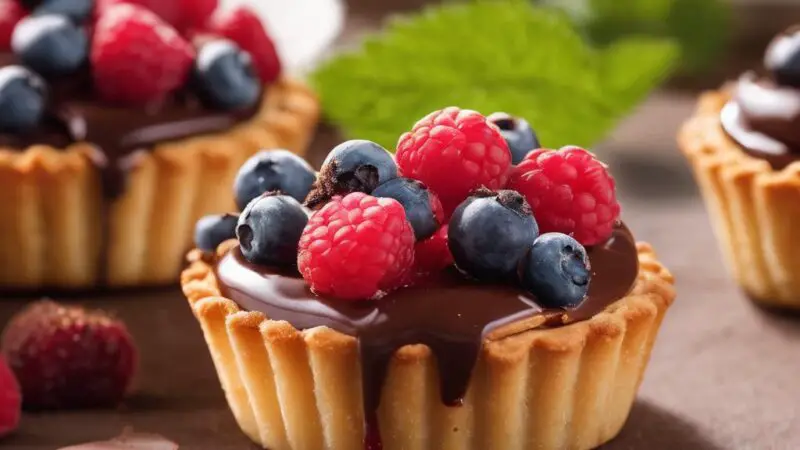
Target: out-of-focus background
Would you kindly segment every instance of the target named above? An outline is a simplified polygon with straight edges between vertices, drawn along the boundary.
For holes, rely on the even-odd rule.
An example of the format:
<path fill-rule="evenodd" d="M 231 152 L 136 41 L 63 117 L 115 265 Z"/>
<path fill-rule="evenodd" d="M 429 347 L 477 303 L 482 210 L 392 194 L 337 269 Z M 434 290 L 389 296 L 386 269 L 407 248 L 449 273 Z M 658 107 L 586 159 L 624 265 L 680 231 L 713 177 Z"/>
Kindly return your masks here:
<path fill-rule="evenodd" d="M 800 0 L 731 0 L 725 4 L 727 20 L 697 20 L 703 0 L 683 0 L 686 29 L 692 50 L 724 35 L 718 52 L 700 53 L 690 68 L 681 68 L 641 101 L 594 149 L 608 163 L 618 182 L 624 218 L 638 239 L 651 242 L 677 278 L 679 296 L 664 325 L 639 397 L 625 430 L 606 449 L 688 450 L 761 449 L 790 450 L 800 448 L 800 383 L 796 382 L 800 367 L 800 321 L 758 310 L 735 288 L 725 272 L 693 180 L 674 142 L 680 123 L 691 115 L 698 94 L 737 77 L 744 70 L 759 67 L 764 47 L 776 33 L 800 19 Z M 19 434 L 0 443 L 0 447 L 18 450 L 45 450 L 72 443 L 110 437 L 127 426 L 163 434 L 190 450 L 254 449 L 237 428 L 227 408 L 199 330 L 179 292 L 174 290 L 163 293 L 88 300 L 87 304 L 116 310 L 124 317 L 144 352 L 138 393 L 118 412 L 82 412 L 27 416 Z M 413 14 L 432 2 L 421 0 L 249 0 L 260 8 L 278 37 L 280 50 L 296 73 L 310 74 L 320 61 L 358 47 L 362 39 L 381 29 L 388 19 L 398 14 Z M 320 130 L 308 157 L 316 166 L 342 134 L 329 113 Z M 548 0 L 577 11 L 590 0 Z M 11 304 L 0 310 L 1 323 L 20 305 Z M 526 105 L 539 111 L 556 105 Z M 663 0 L 635 0 L 640 6 Z M 137 312 L 157 310 L 156 316 Z M 575 99 L 571 108 L 583 108 Z M 644 31 L 655 26 L 645 22 Z M 617 30 L 612 24 L 605 32 Z"/>

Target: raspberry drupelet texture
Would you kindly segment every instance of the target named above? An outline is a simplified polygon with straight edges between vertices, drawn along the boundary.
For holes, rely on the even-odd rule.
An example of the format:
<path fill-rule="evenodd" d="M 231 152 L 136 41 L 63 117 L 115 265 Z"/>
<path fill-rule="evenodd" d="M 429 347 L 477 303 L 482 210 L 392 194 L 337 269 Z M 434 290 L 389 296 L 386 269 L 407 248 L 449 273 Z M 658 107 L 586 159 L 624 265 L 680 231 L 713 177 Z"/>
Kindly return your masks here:
<path fill-rule="evenodd" d="M 615 183 L 606 166 L 587 150 L 577 147 L 565 147 L 559 150 L 539 149 L 529 154 L 518 166 L 513 169 L 508 188 L 519 192 L 525 196 L 532 209 L 542 233 L 559 232 L 572 236 L 581 244 L 587 246 L 601 243 L 609 238 L 620 215 L 621 208 L 616 199 Z"/>
<path fill-rule="evenodd" d="M 416 123 L 411 131 L 401 136 L 397 148 L 396 159 L 402 176 L 422 181 L 439 196 L 446 212 L 450 212 L 474 190 L 481 187 L 497 190 L 503 187 L 507 181 L 511 164 L 511 154 L 507 144 L 497 128 L 489 123 L 480 113 L 455 107 L 449 107 L 430 114 Z"/>
<path fill-rule="evenodd" d="M 129 389 L 138 364 L 138 352 L 128 331 L 123 323 L 99 311 L 87 311 L 79 307 L 59 305 L 51 301 L 41 301 L 31 305 L 19 313 L 10 321 L 3 334 L 2 351 L 20 383 L 25 408 L 31 410 L 86 408 L 113 406 L 120 402 Z"/>
<path fill-rule="evenodd" d="M 376 298 L 384 292 L 400 287 L 412 267 L 414 258 L 414 231 L 406 219 L 402 205 L 394 199 L 378 198 L 362 193 L 351 193 L 344 197 L 335 197 L 321 209 L 313 214 L 304 230 L 299 243 L 298 267 L 305 280 L 317 294 L 348 300 L 362 300 Z"/>
<path fill-rule="evenodd" d="M 104 9 L 96 24 L 90 54 L 95 87 L 105 100 L 127 104 L 140 104 L 159 100 L 172 91 L 185 84 L 188 79 L 195 56 L 194 48 L 179 35 L 177 31 L 151 11 L 135 5 L 119 4 Z"/>

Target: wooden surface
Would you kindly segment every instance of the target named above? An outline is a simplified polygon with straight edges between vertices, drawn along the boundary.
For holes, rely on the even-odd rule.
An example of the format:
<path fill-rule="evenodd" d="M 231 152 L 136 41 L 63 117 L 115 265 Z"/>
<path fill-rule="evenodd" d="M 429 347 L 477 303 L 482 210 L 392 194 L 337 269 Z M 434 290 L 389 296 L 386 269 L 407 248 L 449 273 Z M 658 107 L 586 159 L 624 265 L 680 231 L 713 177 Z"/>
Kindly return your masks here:
<path fill-rule="evenodd" d="M 796 380 L 800 369 L 800 321 L 763 312 L 753 307 L 728 280 L 693 182 L 674 145 L 673 136 L 680 121 L 691 112 L 693 96 L 673 93 L 658 93 L 632 116 L 598 152 L 609 162 L 618 181 L 624 208 L 624 218 L 639 239 L 653 242 L 663 261 L 677 276 L 679 297 L 664 323 L 639 399 L 621 436 L 604 448 L 613 450 L 646 449 L 659 450 L 800 449 L 800 383 Z M 60 446 L 114 436 L 127 426 L 165 435 L 190 450 L 255 449 L 238 430 L 225 403 L 199 328 L 179 292 L 174 290 L 74 300 L 87 305 L 113 310 L 127 322 L 142 351 L 142 362 L 137 393 L 118 410 L 25 415 L 18 434 L 0 442 L 0 448 L 19 450 L 52 450 Z M 324 126 L 314 148 L 313 158 L 317 163 L 338 137 Z M 8 299 L 0 304 L 0 326 L 25 303 L 26 299 Z M 367 24 L 375 19 L 369 15 L 354 18 Z"/>

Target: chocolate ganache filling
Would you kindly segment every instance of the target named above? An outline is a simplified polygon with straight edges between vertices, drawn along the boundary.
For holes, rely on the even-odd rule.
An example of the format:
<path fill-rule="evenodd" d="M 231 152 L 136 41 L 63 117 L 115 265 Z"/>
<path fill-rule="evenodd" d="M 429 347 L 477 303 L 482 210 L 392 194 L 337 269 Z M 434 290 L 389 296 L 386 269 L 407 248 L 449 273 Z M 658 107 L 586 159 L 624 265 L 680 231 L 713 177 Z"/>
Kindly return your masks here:
<path fill-rule="evenodd" d="M 738 142 L 746 153 L 752 156 L 766 160 L 775 170 L 780 170 L 800 158 L 800 29 L 793 28 L 777 36 L 766 52 L 765 63 L 768 75 L 761 75 L 751 71 L 741 76 L 735 87 L 731 100 L 724 106 L 720 116 L 722 127 L 731 138 Z"/>
<path fill-rule="evenodd" d="M 209 109 L 187 88 L 175 93 L 160 103 L 141 108 L 109 104 L 98 99 L 94 93 L 90 69 L 86 67 L 76 73 L 48 80 L 48 104 L 42 122 L 29 131 L 12 133 L 0 133 L 0 147 L 22 151 L 32 145 L 47 145 L 57 148 L 65 148 L 73 143 L 86 142 L 93 145 L 92 151 L 87 156 L 99 171 L 104 195 L 107 200 L 112 200 L 124 193 L 126 174 L 136 165 L 136 155 L 142 150 L 152 149 L 156 144 L 198 135 L 224 131 L 254 115 L 255 108 L 226 111 Z M 0 57 L 0 67 L 19 64 L 15 54 L 3 53 Z"/>
<path fill-rule="evenodd" d="M 422 344 L 428 346 L 436 357 L 440 378 L 440 391 L 443 403 L 449 406 L 459 406 L 467 390 L 472 370 L 477 360 L 482 343 L 493 332 L 523 320 L 540 318 L 533 327 L 553 327 L 588 319 L 628 294 L 634 285 L 639 269 L 637 252 L 634 239 L 627 227 L 619 223 L 606 243 L 587 248 L 591 268 L 593 275 L 587 296 L 580 306 L 569 310 L 544 308 L 536 299 L 517 286 L 485 283 L 469 280 L 454 269 L 446 270 L 415 285 L 392 292 L 379 300 L 366 302 L 348 302 L 320 297 L 311 292 L 306 282 L 297 273 L 255 265 L 247 261 L 236 246 L 220 258 L 215 265 L 217 280 L 222 295 L 236 302 L 242 309 L 262 312 L 271 319 L 287 321 L 300 330 L 324 326 L 357 338 L 359 343 L 366 430 L 365 449 L 381 448 L 376 419 L 376 414 L 389 362 L 394 352 L 405 345 Z"/>

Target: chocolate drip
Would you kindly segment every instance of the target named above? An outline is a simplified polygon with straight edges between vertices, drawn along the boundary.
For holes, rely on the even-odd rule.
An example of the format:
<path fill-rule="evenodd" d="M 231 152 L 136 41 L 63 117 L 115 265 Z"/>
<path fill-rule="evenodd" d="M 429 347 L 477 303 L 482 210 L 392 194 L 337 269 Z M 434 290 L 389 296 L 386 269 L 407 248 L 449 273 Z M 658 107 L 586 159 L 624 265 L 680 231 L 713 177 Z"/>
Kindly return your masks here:
<path fill-rule="evenodd" d="M 222 294 L 236 302 L 245 310 L 260 311 L 271 319 L 287 321 L 300 330 L 324 326 L 358 338 L 360 352 L 365 423 L 365 449 L 381 449 L 376 422 L 376 413 L 389 363 L 394 352 L 405 345 L 422 344 L 428 346 L 436 357 L 440 378 L 440 391 L 443 403 L 449 406 L 460 405 L 468 387 L 471 374 L 483 342 L 494 331 L 526 319 L 541 317 L 540 326 L 557 326 L 590 318 L 629 293 L 638 273 L 638 258 L 634 240 L 629 230 L 620 224 L 605 244 L 588 249 L 593 275 L 587 299 L 577 308 L 569 311 L 544 309 L 532 296 L 512 285 L 486 284 L 467 280 L 453 269 L 413 286 L 398 290 L 377 301 L 356 303 L 318 297 L 311 292 L 303 279 L 297 274 L 254 265 L 245 260 L 237 247 L 221 258 L 216 265 L 217 280 Z"/>
<path fill-rule="evenodd" d="M 193 136 L 224 131 L 254 115 L 255 109 L 224 112 L 206 109 L 190 91 L 179 92 L 160 103 L 139 108 L 109 104 L 99 101 L 94 94 L 90 71 L 87 67 L 70 76 L 48 80 L 49 100 L 44 119 L 36 128 L 24 133 L 0 133 L 0 147 L 23 150 L 32 145 L 47 145 L 58 148 L 64 148 L 74 143 L 86 142 L 94 146 L 86 156 L 98 168 L 105 198 L 110 201 L 124 193 L 126 174 L 136 166 L 139 151 L 152 149 L 156 144 Z M 13 54 L 0 54 L 0 67 L 19 63 Z"/>
<path fill-rule="evenodd" d="M 800 89 L 778 85 L 769 78 L 759 77 L 754 73 L 747 73 L 739 79 L 733 98 L 723 109 L 720 116 L 722 127 L 731 138 L 738 142 L 746 153 L 754 157 L 766 160 L 776 170 L 780 170 L 800 158 Z"/>

